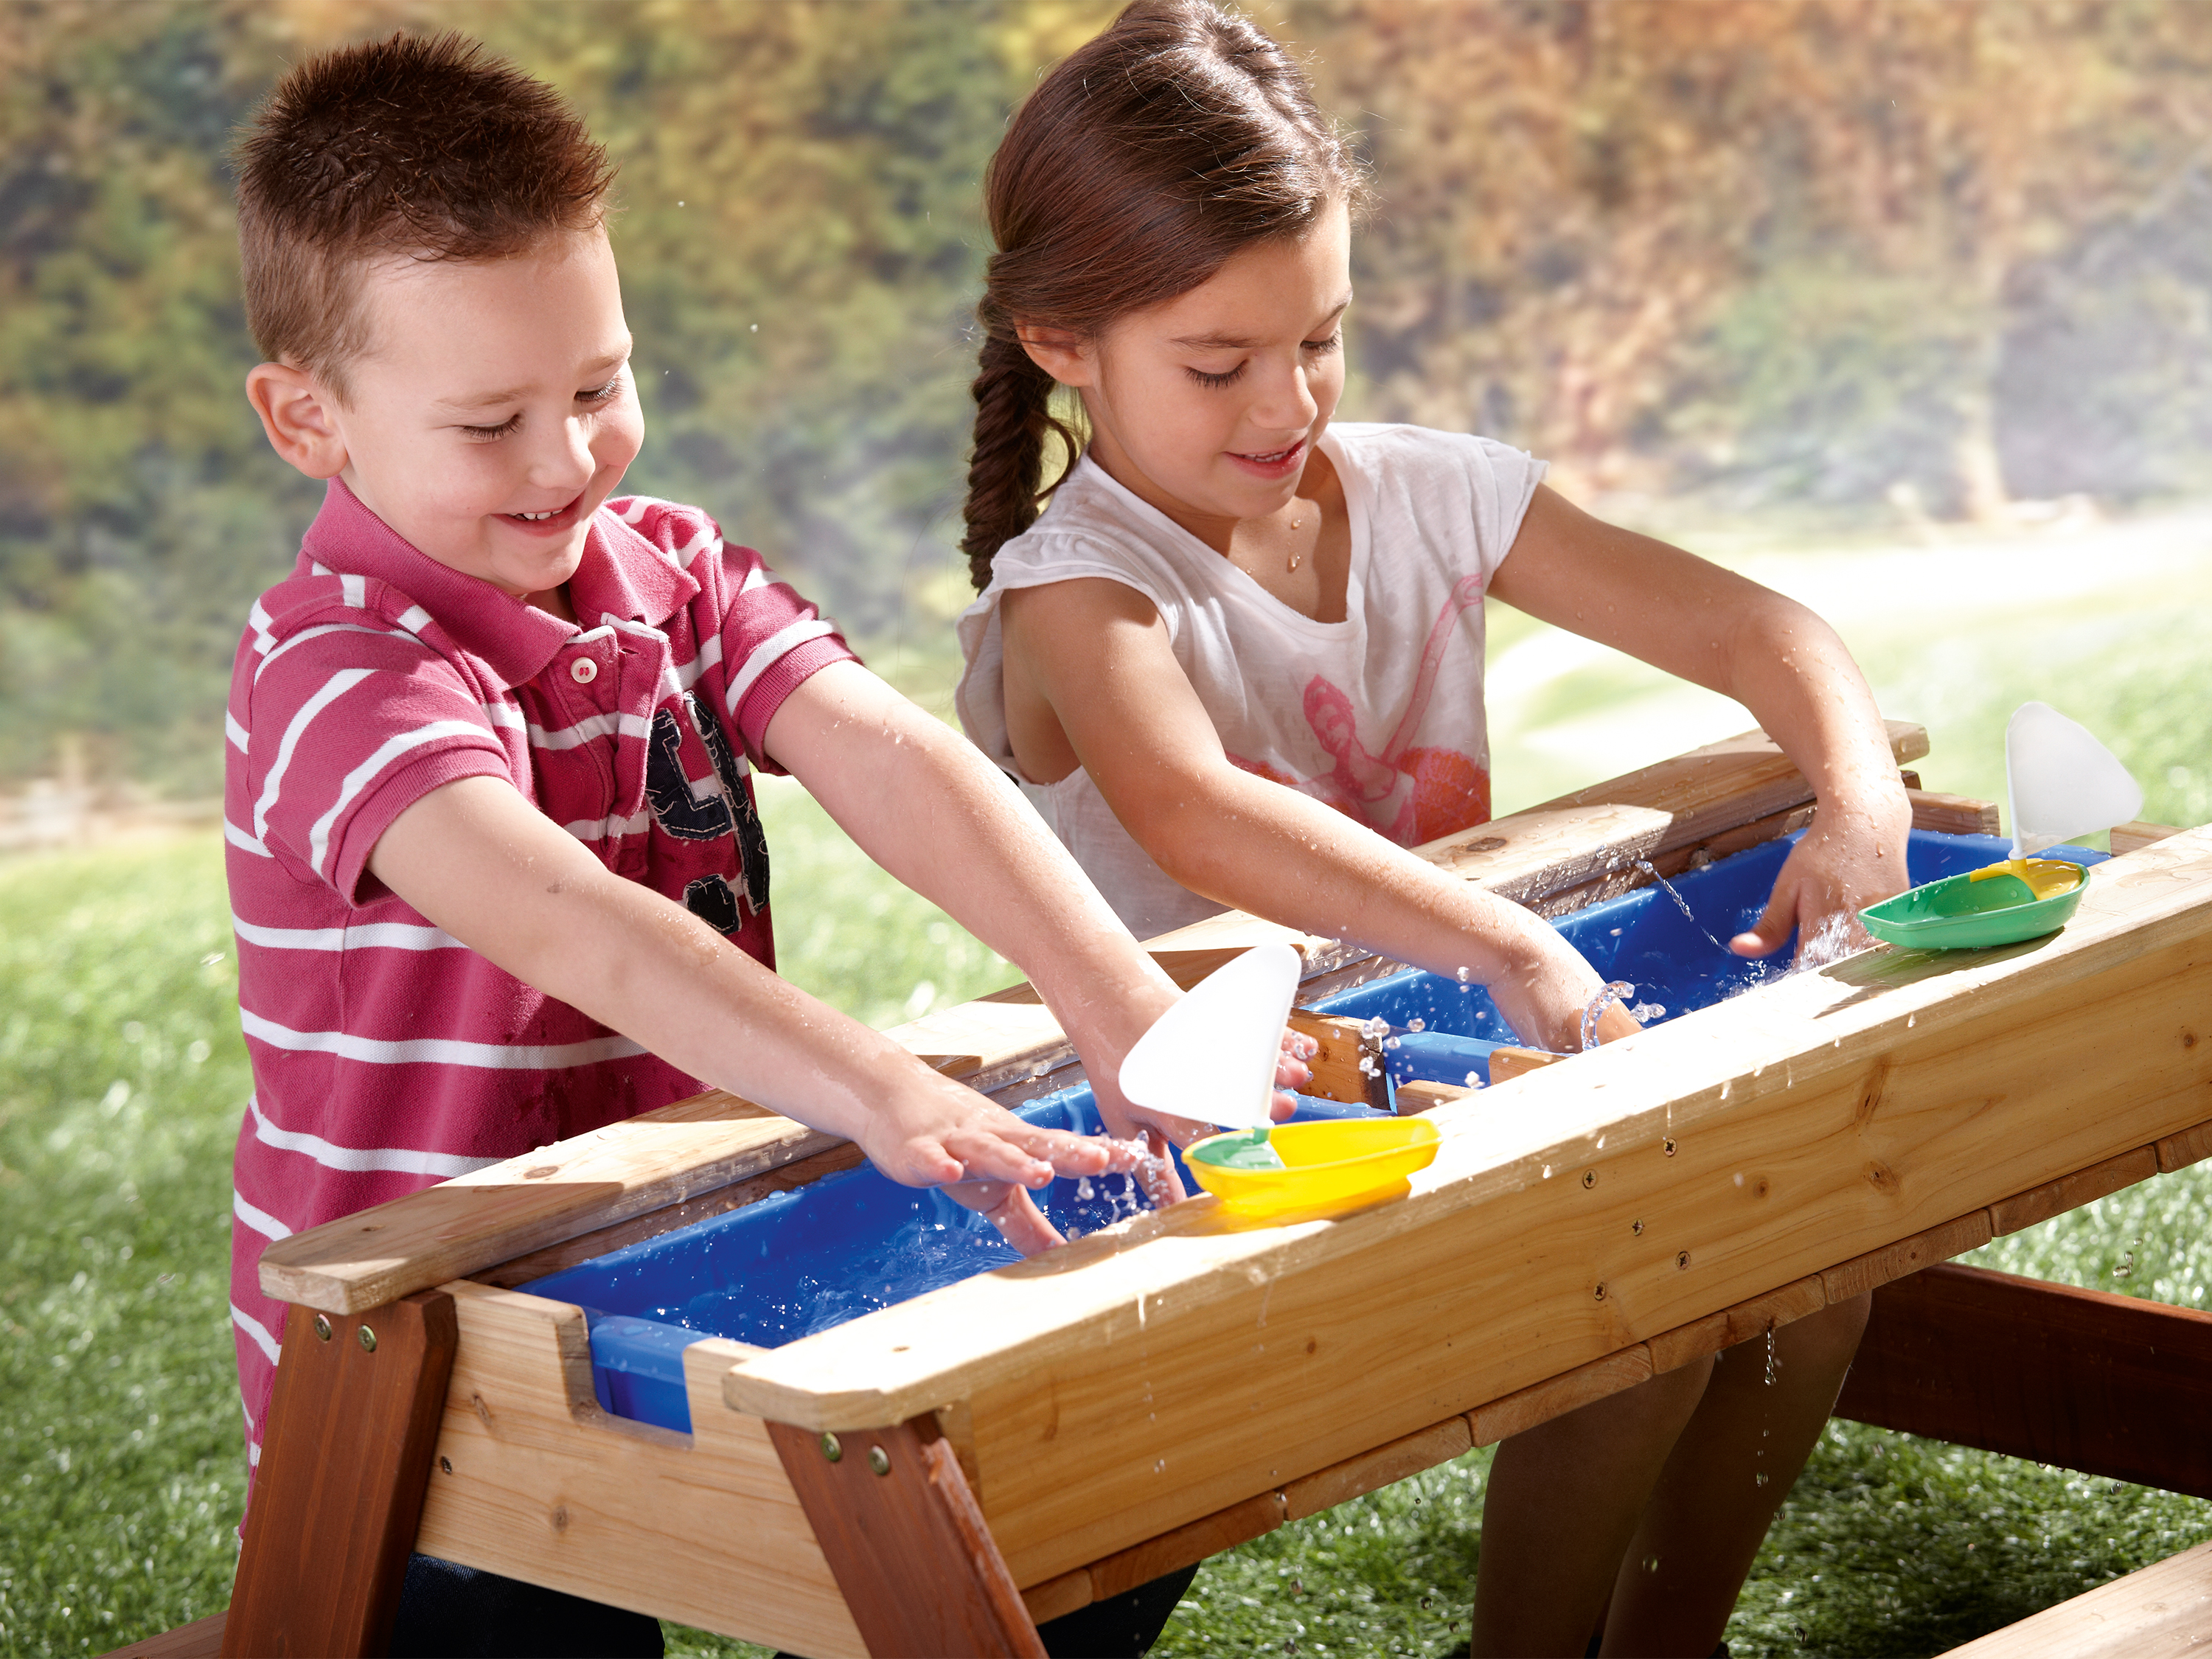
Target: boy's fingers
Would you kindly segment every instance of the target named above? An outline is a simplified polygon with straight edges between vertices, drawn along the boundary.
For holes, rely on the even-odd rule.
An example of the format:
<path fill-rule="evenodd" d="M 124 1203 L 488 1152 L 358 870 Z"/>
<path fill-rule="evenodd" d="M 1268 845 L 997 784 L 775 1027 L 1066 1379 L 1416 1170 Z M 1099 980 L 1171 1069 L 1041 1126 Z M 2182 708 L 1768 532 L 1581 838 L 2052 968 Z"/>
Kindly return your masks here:
<path fill-rule="evenodd" d="M 1024 1257 L 1037 1255 L 1064 1242 L 1060 1233 L 1039 1211 L 1026 1188 L 1002 1182 L 977 1181 L 954 1183 L 943 1188 L 950 1198 L 983 1216 Z"/>
<path fill-rule="evenodd" d="M 1139 1133 L 1152 1155 L 1135 1170 L 1135 1178 L 1155 1208 L 1178 1202 L 1188 1195 L 1176 1169 L 1166 1138 L 1156 1128 L 1146 1127 Z"/>

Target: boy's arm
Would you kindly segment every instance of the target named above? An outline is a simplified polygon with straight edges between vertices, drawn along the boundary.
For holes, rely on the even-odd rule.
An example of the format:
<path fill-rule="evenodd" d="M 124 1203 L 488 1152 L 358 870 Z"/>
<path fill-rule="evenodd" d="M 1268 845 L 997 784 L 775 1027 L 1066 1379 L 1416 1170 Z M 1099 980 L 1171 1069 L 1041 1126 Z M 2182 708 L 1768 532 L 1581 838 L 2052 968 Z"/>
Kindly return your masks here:
<path fill-rule="evenodd" d="M 939 1075 L 887 1038 L 792 987 L 665 896 L 617 876 L 500 778 L 471 777 L 444 785 L 416 801 L 386 830 L 369 858 L 369 872 L 432 922 L 514 975 L 619 1030 L 681 1069 L 818 1128 L 852 1138 L 885 1175 L 910 1186 L 967 1182 L 952 1195 L 989 1215 L 1026 1254 L 1057 1241 L 1022 1190 L 1052 1179 L 1133 1167 L 1133 1155 L 1091 1139 L 1033 1127 L 967 1087 Z"/>
<path fill-rule="evenodd" d="M 1228 760 L 1211 720 L 1177 662 L 1153 603 L 1131 588 L 1107 579 L 1079 579 L 1006 593 L 1002 611 L 1008 674 L 1038 690 L 1074 752 L 1127 831 L 1173 879 L 1196 893 L 1310 933 L 1351 939 L 1374 951 L 1449 976 L 1463 973 L 1486 987 L 1522 1038 L 1557 1052 L 1578 1046 L 1583 1011 L 1602 987 L 1598 975 L 1553 929 L 1523 908 L 1448 874 L 1320 800 L 1240 769 Z M 1607 1010 L 1598 1030 L 1607 1040 L 1635 1030 L 1635 1022 L 1617 1005 Z"/>
<path fill-rule="evenodd" d="M 1126 1052 L 1180 994 L 1172 982 L 1133 940 L 1072 858 L 1013 787 L 971 744 L 856 663 L 844 660 L 815 672 L 787 696 L 766 726 L 763 748 L 811 792 L 846 832 L 887 872 L 951 914 L 976 936 L 1025 971 L 1079 1054 L 1109 1127 L 1119 1135 L 1139 1127 L 1184 1145 L 1211 1127 L 1131 1107 L 1114 1083 Z M 1287 1060 L 1277 1075 L 1279 1088 L 1305 1082 L 1304 1067 Z M 1182 1196 L 1170 1165 L 1155 1196 Z"/>
<path fill-rule="evenodd" d="M 1742 956 L 1768 955 L 1796 927 L 1802 947 L 1821 924 L 1904 890 L 1911 811 L 1881 717 L 1865 680 L 1834 629 L 1803 605 L 1667 544 L 1589 517 L 1547 487 L 1538 488 L 1514 545 L 1490 583 L 1492 595 L 1544 620 L 1616 648 L 1742 702 L 1814 785 L 1820 813 L 1779 873 L 1769 905 L 1753 928 L 1730 942 Z"/>

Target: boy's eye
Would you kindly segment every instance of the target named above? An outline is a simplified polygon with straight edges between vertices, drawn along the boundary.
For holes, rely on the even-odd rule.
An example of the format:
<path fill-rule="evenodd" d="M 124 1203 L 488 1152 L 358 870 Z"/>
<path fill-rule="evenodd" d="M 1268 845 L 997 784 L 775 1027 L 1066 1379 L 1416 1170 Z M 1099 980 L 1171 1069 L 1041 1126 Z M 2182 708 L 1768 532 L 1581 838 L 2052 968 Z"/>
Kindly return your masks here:
<path fill-rule="evenodd" d="M 1303 343 L 1304 349 L 1316 355 L 1324 355 L 1339 349 L 1342 343 L 1342 334 L 1340 329 L 1334 331 L 1328 337 L 1319 340 L 1310 340 Z"/>
<path fill-rule="evenodd" d="M 577 402 L 586 404 L 599 404 L 610 401 L 620 392 L 623 387 L 623 377 L 618 371 L 608 382 L 598 387 L 580 391 L 577 396 Z"/>
<path fill-rule="evenodd" d="M 495 440 L 510 434 L 519 428 L 521 422 L 521 415 L 519 411 L 504 422 L 494 426 L 462 426 L 461 430 L 470 440 L 481 441 Z"/>
<path fill-rule="evenodd" d="M 1241 362 L 1234 368 L 1225 372 L 1212 373 L 1194 368 L 1187 368 L 1188 375 L 1200 385 L 1215 388 L 1224 387 L 1241 379 L 1245 366 Z"/>

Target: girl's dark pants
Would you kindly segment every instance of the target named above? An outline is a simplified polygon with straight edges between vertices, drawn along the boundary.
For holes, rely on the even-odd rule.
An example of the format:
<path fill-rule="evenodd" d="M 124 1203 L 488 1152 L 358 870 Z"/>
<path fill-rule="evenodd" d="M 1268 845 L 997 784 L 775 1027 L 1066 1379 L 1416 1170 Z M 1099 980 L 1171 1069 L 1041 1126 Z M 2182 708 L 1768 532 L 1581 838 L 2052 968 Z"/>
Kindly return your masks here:
<path fill-rule="evenodd" d="M 410 1561 L 390 1651 L 394 1659 L 655 1659 L 665 1652 L 659 1622 L 648 1617 L 417 1553 Z M 1192 1566 L 1040 1626 L 1040 1634 L 1052 1659 L 1136 1659 L 1152 1647 L 1197 1571 Z"/>

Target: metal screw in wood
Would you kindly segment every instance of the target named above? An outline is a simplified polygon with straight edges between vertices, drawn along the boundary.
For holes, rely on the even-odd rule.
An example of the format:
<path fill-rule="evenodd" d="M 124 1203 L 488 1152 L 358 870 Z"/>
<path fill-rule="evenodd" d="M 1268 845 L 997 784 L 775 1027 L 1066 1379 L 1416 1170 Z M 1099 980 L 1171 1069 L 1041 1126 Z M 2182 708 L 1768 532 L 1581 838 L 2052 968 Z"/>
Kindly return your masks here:
<path fill-rule="evenodd" d="M 834 1463 L 841 1461 L 843 1454 L 841 1443 L 836 1434 L 825 1431 L 820 1436 L 819 1444 L 825 1460 Z"/>
<path fill-rule="evenodd" d="M 1663 1150 L 1666 1156 L 1671 1157 L 1675 1155 L 1677 1148 L 1675 1140 L 1669 1136 L 1663 1140 Z"/>
<path fill-rule="evenodd" d="M 313 1328 L 319 1340 L 329 1341 L 332 1334 L 332 1328 L 327 1317 L 323 1313 L 318 1313 L 313 1316 Z"/>
<path fill-rule="evenodd" d="M 1597 1175 L 1594 1170 L 1588 1170 L 1583 1172 L 1581 1183 L 1585 1189 L 1593 1188 L 1596 1183 Z"/>
<path fill-rule="evenodd" d="M 1595 1286 L 1594 1292 L 1594 1299 L 1601 1302 L 1606 1298 L 1607 1291 L 1605 1285 L 1601 1282 Z"/>
<path fill-rule="evenodd" d="M 1679 1251 L 1676 1260 L 1678 1269 L 1686 1269 L 1690 1263 L 1690 1253 L 1686 1250 Z"/>
<path fill-rule="evenodd" d="M 869 1447 L 867 1459 L 868 1466 L 873 1474 L 878 1476 L 887 1476 L 890 1470 L 890 1461 L 885 1449 L 880 1444 Z"/>
<path fill-rule="evenodd" d="M 363 1350 L 369 1352 L 374 1352 L 377 1346 L 377 1338 L 374 1331 L 369 1326 L 363 1324 L 358 1328 L 358 1339 Z"/>

